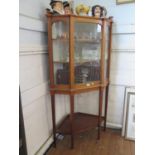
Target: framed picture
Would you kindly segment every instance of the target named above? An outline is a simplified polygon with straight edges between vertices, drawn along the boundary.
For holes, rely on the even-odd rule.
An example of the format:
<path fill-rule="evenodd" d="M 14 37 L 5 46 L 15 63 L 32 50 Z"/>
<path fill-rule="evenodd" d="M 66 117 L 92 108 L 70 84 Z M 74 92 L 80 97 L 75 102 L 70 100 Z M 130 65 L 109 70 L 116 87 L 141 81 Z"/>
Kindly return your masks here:
<path fill-rule="evenodd" d="M 134 3 L 136 1 L 134 0 L 116 0 L 116 4 L 120 5 L 119 4 Z"/>
<path fill-rule="evenodd" d="M 135 138 L 135 94 L 134 92 L 130 92 L 128 95 L 127 104 L 127 114 L 126 121 L 125 134 L 125 138 L 127 139 L 134 140 Z"/>
<path fill-rule="evenodd" d="M 125 136 L 126 139 L 134 140 L 135 136 L 135 91 L 134 87 L 126 87 L 125 91 L 124 102 L 124 107 L 123 122 L 122 132 L 122 136 Z"/>

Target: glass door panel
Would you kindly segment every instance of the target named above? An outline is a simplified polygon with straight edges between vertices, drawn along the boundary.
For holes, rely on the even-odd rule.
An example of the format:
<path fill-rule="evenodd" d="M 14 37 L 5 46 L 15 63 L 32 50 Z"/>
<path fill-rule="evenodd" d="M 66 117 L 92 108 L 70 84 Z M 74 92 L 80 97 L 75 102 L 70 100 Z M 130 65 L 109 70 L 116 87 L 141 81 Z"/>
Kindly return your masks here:
<path fill-rule="evenodd" d="M 89 23 L 75 22 L 74 38 L 75 43 L 74 48 L 74 78 L 75 76 L 74 80 L 75 84 L 85 84 L 89 83 L 93 84 L 95 80 L 96 81 L 99 81 L 100 79 L 100 69 L 101 49 L 101 25 L 97 24 Z"/>
<path fill-rule="evenodd" d="M 53 53 L 53 58 L 54 76 L 54 83 L 57 84 L 69 84 L 69 20 L 67 19 L 63 21 L 58 21 L 53 23 L 52 26 L 52 33 Z"/>

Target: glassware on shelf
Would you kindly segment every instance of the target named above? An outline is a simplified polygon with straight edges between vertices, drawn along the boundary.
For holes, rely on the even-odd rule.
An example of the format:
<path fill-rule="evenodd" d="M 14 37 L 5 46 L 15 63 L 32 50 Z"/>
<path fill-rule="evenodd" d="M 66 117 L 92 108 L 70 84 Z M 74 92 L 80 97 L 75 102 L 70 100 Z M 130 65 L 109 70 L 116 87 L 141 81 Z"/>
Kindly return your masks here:
<path fill-rule="evenodd" d="M 67 19 L 66 22 L 60 21 L 53 23 L 52 28 L 52 39 L 69 39 L 69 27 L 68 26 L 69 24 Z"/>
<path fill-rule="evenodd" d="M 57 37 L 57 28 L 56 27 L 57 23 L 53 23 L 52 28 L 52 39 L 56 39 Z"/>
<path fill-rule="evenodd" d="M 65 62 L 69 62 L 69 52 L 66 52 Z"/>
<path fill-rule="evenodd" d="M 89 34 L 89 39 L 92 40 L 93 38 L 93 33 L 91 31 Z"/>
<path fill-rule="evenodd" d="M 80 62 L 80 53 L 79 48 L 76 48 L 75 51 L 75 61 L 76 63 Z"/>

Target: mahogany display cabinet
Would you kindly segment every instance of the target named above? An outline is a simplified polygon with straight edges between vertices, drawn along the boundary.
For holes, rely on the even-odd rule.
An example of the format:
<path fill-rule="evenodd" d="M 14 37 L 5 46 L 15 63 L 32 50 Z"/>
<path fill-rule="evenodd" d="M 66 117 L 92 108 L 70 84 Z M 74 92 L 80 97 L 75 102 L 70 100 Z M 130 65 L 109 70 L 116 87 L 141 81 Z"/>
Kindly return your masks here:
<path fill-rule="evenodd" d="M 74 138 L 75 134 L 83 132 L 97 127 L 98 130 L 97 139 L 100 139 L 101 125 L 101 121 L 104 120 L 104 131 L 106 128 L 106 122 L 108 99 L 108 94 L 110 71 L 110 62 L 112 35 L 112 17 L 106 18 L 98 18 L 86 16 L 66 15 L 53 16 L 49 13 L 47 13 L 48 25 L 48 47 L 49 59 L 50 81 L 50 89 L 52 109 L 53 130 L 54 144 L 56 148 L 56 133 L 65 134 L 71 135 L 71 148 L 75 147 L 74 146 Z M 91 91 L 95 91 L 99 91 L 98 115 L 94 115 L 83 113 L 74 113 L 74 98 L 75 94 L 77 94 Z M 56 124 L 55 119 L 55 94 L 65 94 L 70 96 L 70 113 L 62 122 L 58 127 Z M 104 116 L 102 116 L 102 104 L 105 100 L 105 108 Z M 105 98 L 102 96 L 105 90 Z"/>

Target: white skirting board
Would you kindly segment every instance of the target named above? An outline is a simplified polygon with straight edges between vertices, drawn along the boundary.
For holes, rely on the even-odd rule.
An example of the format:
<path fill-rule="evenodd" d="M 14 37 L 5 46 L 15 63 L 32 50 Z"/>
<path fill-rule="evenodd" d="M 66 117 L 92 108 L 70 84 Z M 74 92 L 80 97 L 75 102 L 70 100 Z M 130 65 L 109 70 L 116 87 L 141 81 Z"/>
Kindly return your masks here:
<path fill-rule="evenodd" d="M 36 155 L 42 155 L 46 152 L 49 147 L 53 142 L 53 136 L 49 137 L 48 139 L 40 148 L 35 154 Z"/>
<path fill-rule="evenodd" d="M 116 124 L 107 122 L 106 128 L 107 127 L 108 128 L 121 129 L 122 129 L 122 125 L 120 124 Z"/>

